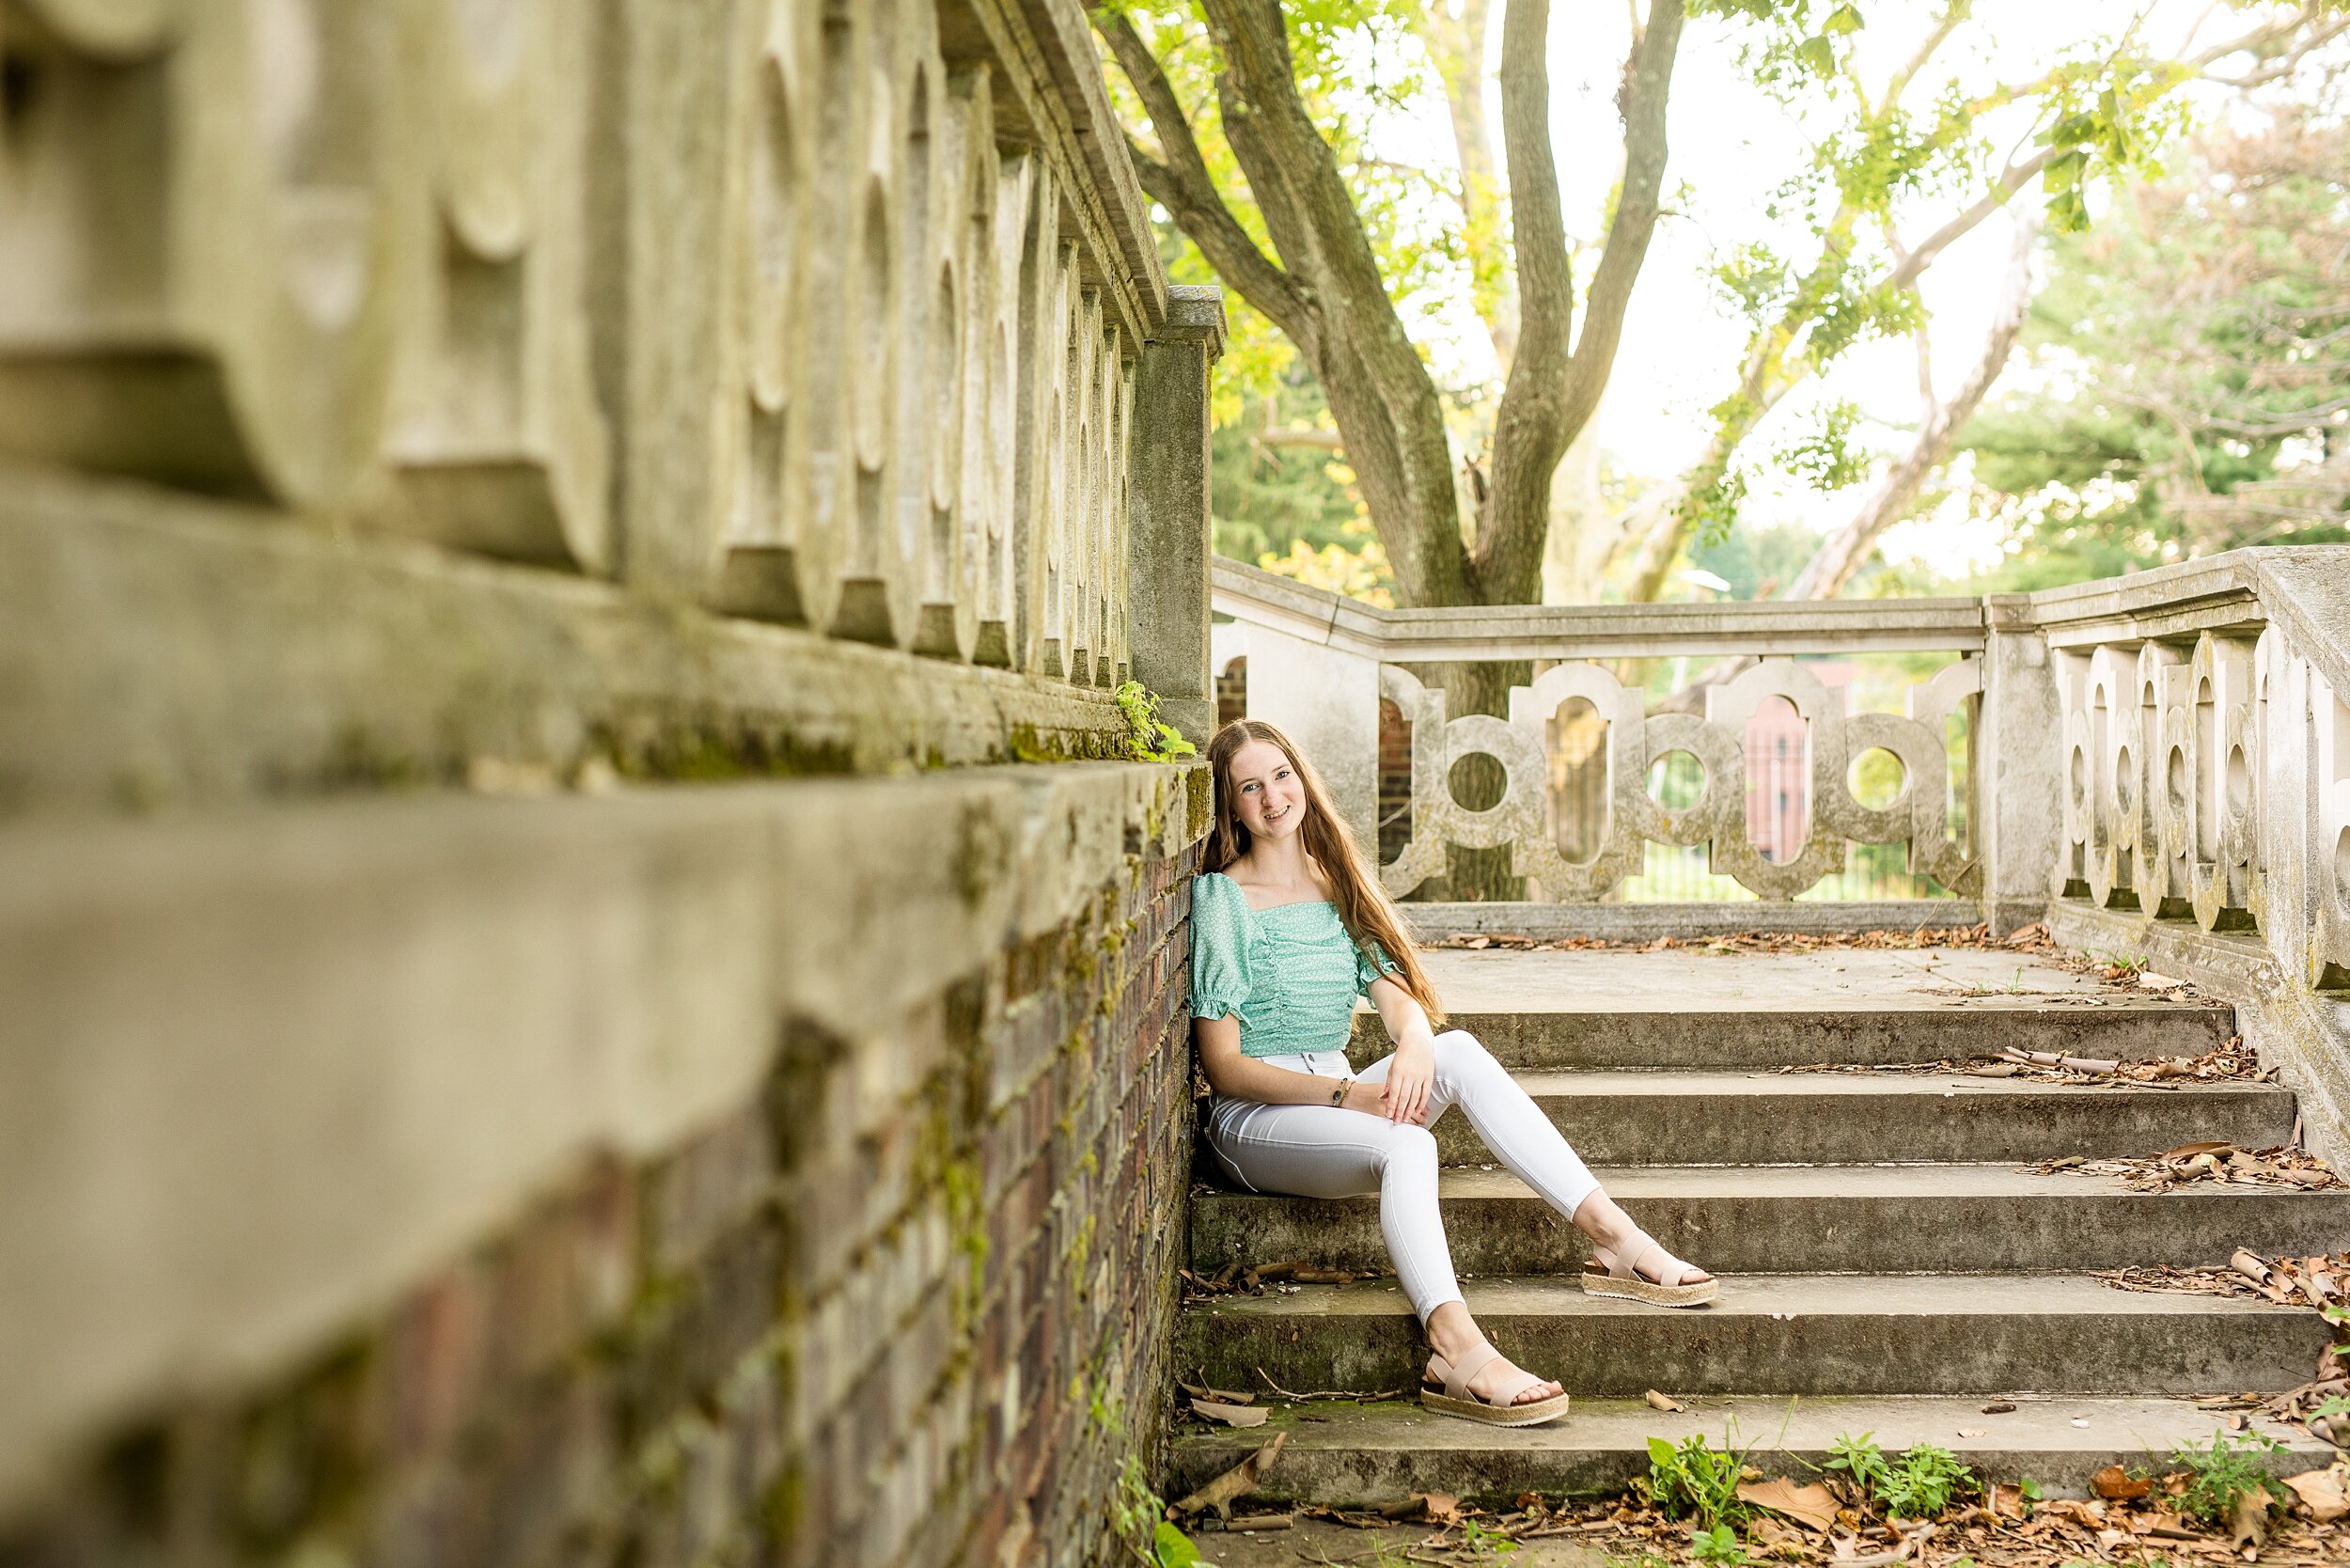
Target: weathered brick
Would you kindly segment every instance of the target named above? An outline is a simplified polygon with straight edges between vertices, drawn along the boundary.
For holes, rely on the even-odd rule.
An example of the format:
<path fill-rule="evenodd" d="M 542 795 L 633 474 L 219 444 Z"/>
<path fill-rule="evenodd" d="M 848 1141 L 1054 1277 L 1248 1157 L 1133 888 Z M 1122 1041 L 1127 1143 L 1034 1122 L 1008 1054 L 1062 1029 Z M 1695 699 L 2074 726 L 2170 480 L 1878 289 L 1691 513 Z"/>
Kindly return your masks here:
<path fill-rule="evenodd" d="M 723 1231 L 742 1222 L 772 1197 L 776 1174 L 773 1124 L 763 1106 L 751 1105 L 726 1118 L 677 1152 L 653 1165 L 641 1184 L 642 1243 L 648 1266 L 658 1273 L 685 1268 Z"/>
<path fill-rule="evenodd" d="M 1091 1415 L 1098 1398 L 1139 1438 L 1160 1419 L 1194 1108 L 1184 993 L 1183 861 L 1136 861 L 1065 928 L 1008 949 L 861 1041 L 787 1022 L 771 1078 L 757 1099 L 640 1166 L 598 1162 L 417 1286 L 344 1348 L 259 1394 L 150 1425 L 0 1545 L 0 1568 L 74 1568 L 152 1560 L 200 1568 L 299 1550 L 337 1554 L 362 1568 L 663 1568 L 669 1564 L 1076 1565 L 1106 1560 L 1101 1515 L 1118 1466 Z"/>

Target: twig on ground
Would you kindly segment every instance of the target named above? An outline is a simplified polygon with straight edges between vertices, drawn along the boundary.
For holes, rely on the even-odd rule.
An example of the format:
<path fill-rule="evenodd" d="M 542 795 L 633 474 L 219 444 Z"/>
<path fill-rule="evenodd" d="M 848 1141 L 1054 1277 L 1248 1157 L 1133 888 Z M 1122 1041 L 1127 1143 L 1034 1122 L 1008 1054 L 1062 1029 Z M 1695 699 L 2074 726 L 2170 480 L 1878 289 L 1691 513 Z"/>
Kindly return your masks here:
<path fill-rule="evenodd" d="M 1269 1376 L 1261 1366 L 1255 1372 L 1270 1389 L 1283 1398 L 1297 1402 L 1328 1401 L 1371 1403 L 1402 1398 L 1412 1391 L 1408 1388 L 1377 1391 L 1331 1390 L 1327 1391 L 1295 1392 L 1283 1388 Z"/>

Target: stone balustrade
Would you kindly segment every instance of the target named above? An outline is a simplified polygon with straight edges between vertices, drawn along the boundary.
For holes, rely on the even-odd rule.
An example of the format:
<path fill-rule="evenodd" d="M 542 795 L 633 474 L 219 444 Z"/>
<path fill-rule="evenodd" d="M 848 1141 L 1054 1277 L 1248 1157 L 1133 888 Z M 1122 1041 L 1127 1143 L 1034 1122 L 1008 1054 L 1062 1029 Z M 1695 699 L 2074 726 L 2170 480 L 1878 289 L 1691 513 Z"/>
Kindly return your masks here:
<path fill-rule="evenodd" d="M 1142 464 L 1198 414 L 1222 321 L 1214 291 L 1167 287 L 1079 8 L 1061 0 L 656 0 L 225 4 L 215 0 L 10 0 L 0 33 L 8 117 L 0 219 L 0 458 L 228 500 L 340 540 L 412 540 L 822 635 L 1103 694 L 1133 673 L 1132 526 Z M 1205 446 L 1152 481 L 1200 494 Z M 1158 672 L 1171 697 L 1198 699 L 1181 669 Z"/>
<path fill-rule="evenodd" d="M 1390 704 L 1410 733 L 1410 839 L 1381 869 L 1387 890 L 1402 897 L 1446 870 L 1448 845 L 1511 848 L 1515 870 L 1542 902 L 1596 903 L 1641 870 L 1646 844 L 1707 845 L 1710 867 L 1766 900 L 1788 901 L 1842 867 L 1848 843 L 1906 843 L 1909 868 L 1965 896 L 1980 895 L 1983 870 L 1951 798 L 1967 801 L 1966 744 L 1950 761 L 1952 721 L 1971 736 L 1989 640 L 1981 605 L 1971 601 L 1384 611 L 1344 603 L 1236 563 L 1218 561 L 1216 609 L 1233 619 L 1219 629 L 1218 666 L 1246 657 L 1248 712 L 1285 724 L 1315 758 L 1363 842 L 1373 842 L 1380 705 Z M 1761 846 L 1750 831 L 1746 736 L 1761 707 L 1783 698 L 1805 734 L 1798 770 L 1809 794 L 1801 843 Z M 1602 808 L 1588 855 L 1568 859 L 1552 819 L 1550 730 L 1565 705 L 1578 701 L 1601 728 Z M 1921 651 L 1963 655 L 1906 691 L 1906 713 L 1856 713 L 1794 654 Z M 1548 666 L 1509 696 L 1509 715 L 1449 714 L 1432 666 L 1529 658 Z M 1703 713 L 1645 713 L 1642 691 L 1620 681 L 1614 660 L 1697 654 L 1717 678 L 1702 692 Z M 1451 781 L 1458 763 L 1477 754 L 1494 758 L 1508 780 L 1499 800 L 1479 810 L 1462 804 Z M 1879 747 L 1897 760 L 1902 785 L 1890 801 L 1865 805 L 1851 790 L 1852 761 Z M 1653 763 L 1686 752 L 1703 771 L 1696 799 L 1669 807 L 1650 791 Z"/>
<path fill-rule="evenodd" d="M 2290 1068 L 2313 1134 L 2338 1154 L 2350 1149 L 2350 547 L 2245 551 L 2117 580 L 2032 594 L 2028 610 L 2048 647 L 2060 719 L 2051 761 L 2058 775 L 2059 821 L 2048 887 L 2053 931 L 2074 946 L 2145 958 L 2159 970 L 2193 978 L 2235 998 L 2246 1037 Z"/>

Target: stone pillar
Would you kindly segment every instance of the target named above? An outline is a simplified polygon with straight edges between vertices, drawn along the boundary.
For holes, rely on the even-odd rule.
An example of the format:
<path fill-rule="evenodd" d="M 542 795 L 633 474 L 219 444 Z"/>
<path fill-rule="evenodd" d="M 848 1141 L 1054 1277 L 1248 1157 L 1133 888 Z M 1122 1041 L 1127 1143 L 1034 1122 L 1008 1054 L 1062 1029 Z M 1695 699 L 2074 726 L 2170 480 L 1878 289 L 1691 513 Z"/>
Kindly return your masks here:
<path fill-rule="evenodd" d="M 1274 722 L 1300 747 L 1322 776 L 1368 858 L 1376 864 L 1379 728 L 1379 665 L 1371 659 L 1253 625 L 1248 635 L 1248 717 Z"/>
<path fill-rule="evenodd" d="M 1982 872 L 1982 899 L 1993 933 L 2003 934 L 2044 917 L 2062 831 L 2063 719 L 2048 643 L 2033 621 L 2029 595 L 2002 594 L 1985 598 L 1987 626 L 1982 698 L 1977 717 L 1973 789 L 1974 833 Z"/>
<path fill-rule="evenodd" d="M 1210 560 L 1213 554 L 1209 449 L 1209 377 L 1226 339 L 1221 290 L 1214 287 L 1173 287 L 1169 291 L 1167 321 L 1161 337 L 1144 345 L 1137 367 L 1130 466 L 1130 545 L 1128 557 L 1132 677 L 1161 698 L 1162 717 L 1196 745 L 1204 745 L 1215 726 L 1216 703 L 1210 656 Z"/>

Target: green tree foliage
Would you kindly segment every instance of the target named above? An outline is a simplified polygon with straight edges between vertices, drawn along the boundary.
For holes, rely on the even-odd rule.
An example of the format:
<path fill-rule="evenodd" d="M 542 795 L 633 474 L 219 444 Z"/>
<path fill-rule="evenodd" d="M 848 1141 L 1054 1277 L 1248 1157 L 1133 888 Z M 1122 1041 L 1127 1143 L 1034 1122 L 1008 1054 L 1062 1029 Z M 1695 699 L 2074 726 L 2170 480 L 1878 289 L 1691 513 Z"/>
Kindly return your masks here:
<path fill-rule="evenodd" d="M 2013 392 L 1976 419 L 1961 444 L 1973 453 L 1977 508 L 2009 522 L 2017 555 L 2000 581 L 2028 587 L 2125 571 L 2247 544 L 2350 540 L 2350 126 L 2322 106 L 2300 105 L 2247 130 L 2211 133 L 2189 143 L 2168 175 L 2124 188 L 2095 232 L 2061 241 L 2026 337 L 2042 373 L 2032 390 Z"/>
<path fill-rule="evenodd" d="M 1910 56 L 1865 72 L 1854 49 L 1868 19 L 1890 19 L 1891 7 L 1804 0 L 1696 0 L 1691 14 L 1731 18 L 1747 71 L 1816 131 L 1808 161 L 1775 190 L 1766 212 L 1804 237 L 1797 244 L 1728 243 L 1713 274 L 1719 299 L 1749 330 L 1739 384 L 1714 406 L 1715 436 L 1668 505 L 1631 523 L 1617 553 L 1627 599 L 1653 599 L 1690 541 L 1717 539 L 1735 525 L 1757 463 L 1794 467 L 1825 490 L 1847 483 L 1866 461 L 1848 445 L 1853 422 L 1830 410 L 1815 428 L 1769 454 L 1748 451 L 1747 442 L 1788 392 L 1832 368 L 1860 343 L 1921 332 L 1926 319 L 1917 282 L 1951 243 L 2038 184 L 2051 227 L 2069 232 L 2086 225 L 2091 187 L 2148 170 L 2153 154 L 2183 123 L 2182 85 L 2250 56 L 2265 70 L 2282 70 L 2330 34 L 2322 5 L 2250 7 L 2232 34 L 2165 55 L 2140 35 L 2138 12 L 2122 7 L 2093 13 L 2099 24 L 2029 77 L 1998 81 L 1950 45 L 1981 31 L 1969 0 L 1948 0 Z"/>
<path fill-rule="evenodd" d="M 1488 0 L 1120 0 L 1095 12 L 1142 186 L 1192 244 L 1177 273 L 1204 265 L 1287 339 L 1316 377 L 1402 595 L 1414 604 L 1522 603 L 1539 592 L 1551 475 L 1567 445 L 1596 410 L 1659 209 L 1667 99 L 1681 34 L 1684 0 L 1650 0 L 1623 71 L 1624 170 L 1593 266 L 1579 277 L 1559 201 L 1549 119 L 1548 0 L 1512 0 L 1501 16 L 1500 137 L 1511 184 L 1504 193 L 1484 111 Z M 1503 370 L 1465 528 L 1448 408 L 1425 344 L 1482 316 Z M 1371 128 L 1382 118 L 1440 96 L 1452 113 L 1456 147 L 1400 160 L 1376 151 Z"/>

